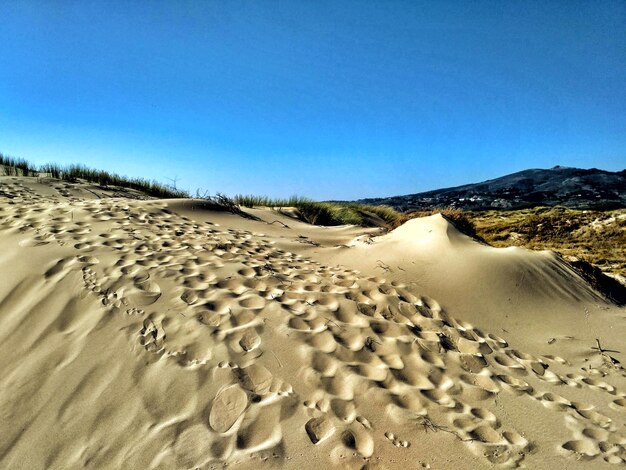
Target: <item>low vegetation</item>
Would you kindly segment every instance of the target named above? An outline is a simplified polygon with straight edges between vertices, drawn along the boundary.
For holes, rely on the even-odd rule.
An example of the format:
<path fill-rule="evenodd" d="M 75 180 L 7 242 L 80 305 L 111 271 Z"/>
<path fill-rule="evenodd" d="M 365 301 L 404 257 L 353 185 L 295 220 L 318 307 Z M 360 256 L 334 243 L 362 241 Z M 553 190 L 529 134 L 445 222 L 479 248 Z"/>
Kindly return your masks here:
<path fill-rule="evenodd" d="M 297 196 L 293 196 L 289 198 L 271 198 L 266 196 L 244 195 L 238 194 L 231 199 L 238 205 L 249 208 L 258 207 L 295 207 L 301 203 L 310 202 L 312 201 L 310 199 Z"/>
<path fill-rule="evenodd" d="M 386 226 L 394 229 L 406 220 L 406 216 L 388 207 L 378 206 L 370 206 L 352 203 L 318 202 L 307 198 L 296 196 L 284 199 L 276 199 L 262 196 L 238 195 L 231 199 L 219 193 L 216 197 L 200 196 L 232 210 L 235 206 L 252 207 L 261 206 L 279 208 L 295 207 L 301 219 L 311 224 L 326 225 L 336 225 L 349 224 L 369 226 Z M 131 178 L 106 171 L 94 169 L 81 165 L 59 165 L 51 162 L 38 167 L 23 159 L 6 156 L 0 153 L 0 165 L 4 167 L 7 176 L 30 176 L 49 177 L 72 182 L 85 181 L 97 184 L 103 187 L 116 187 L 134 189 L 152 197 L 163 198 L 182 198 L 191 197 L 189 193 L 171 186 L 140 178 Z"/>
<path fill-rule="evenodd" d="M 477 235 L 491 245 L 498 247 L 521 246 L 533 249 L 548 249 L 566 256 L 572 256 L 600 267 L 603 271 L 626 275 L 626 209 L 606 211 L 585 211 L 556 207 L 537 207 L 537 208 L 509 211 L 466 212 L 466 217 L 473 223 Z"/>
<path fill-rule="evenodd" d="M 538 207 L 530 209 L 514 210 L 465 211 L 458 209 L 437 209 L 409 213 L 409 218 L 420 217 L 440 213 L 456 226 L 460 231 L 492 246 L 499 247 L 518 246 L 536 250 L 548 249 L 567 257 L 573 257 L 601 268 L 605 272 L 626 276 L 626 209 L 602 211 L 578 210 L 560 207 Z"/>
<path fill-rule="evenodd" d="M 254 207 L 295 208 L 300 218 L 306 222 L 319 225 L 338 225 L 349 224 L 367 226 L 381 226 L 393 229 L 410 219 L 440 213 L 463 233 L 496 247 L 520 246 L 532 249 L 548 249 L 566 256 L 572 256 L 599 267 L 604 271 L 626 276 L 626 209 L 606 211 L 585 211 L 556 207 L 541 207 L 511 211 L 495 210 L 472 212 L 455 209 L 436 209 L 405 214 L 386 206 L 373 206 L 355 203 L 331 202 L 320 202 L 297 196 L 284 199 L 276 199 L 262 196 L 238 195 L 231 199 L 219 194 L 211 199 L 217 204 L 240 212 L 239 207 Z M 92 169 L 82 165 L 69 165 L 47 164 L 38 167 L 23 159 L 0 154 L 0 164 L 7 176 L 32 176 L 49 177 L 74 182 L 81 180 L 91 182 L 104 187 L 116 187 L 133 189 L 158 198 L 181 198 L 190 197 L 189 193 L 161 183 L 140 178 L 130 178 L 105 171 Z"/>
<path fill-rule="evenodd" d="M 39 167 L 34 166 L 24 159 L 6 156 L 0 153 L 0 165 L 4 166 L 6 176 L 31 176 L 50 177 L 72 182 L 82 180 L 94 183 L 104 187 L 113 186 L 132 189 L 142 192 L 147 195 L 159 198 L 180 198 L 189 197 L 188 193 L 165 184 L 140 178 L 130 178 L 106 171 L 89 168 L 83 165 L 68 165 L 64 166 L 53 163 L 44 164 Z"/>
<path fill-rule="evenodd" d="M 27 160 L 4 155 L 0 152 L 0 166 L 4 166 L 6 175 L 11 176 L 27 176 L 36 175 L 37 172 Z"/>
<path fill-rule="evenodd" d="M 406 218 L 422 217 L 440 213 L 463 233 L 492 246 L 499 247 L 518 246 L 536 250 L 548 249 L 567 257 L 573 257 L 601 268 L 605 272 L 626 276 L 626 209 L 602 211 L 579 210 L 560 207 L 539 207 L 530 209 L 514 210 L 465 211 L 454 208 L 434 209 L 408 213 Z"/>
<path fill-rule="evenodd" d="M 276 199 L 263 196 L 237 195 L 232 199 L 236 204 L 246 207 L 262 207 L 285 208 L 291 207 L 296 208 L 301 219 L 311 224 L 324 225 L 339 225 L 348 224 L 368 226 L 386 226 L 394 229 L 407 219 L 405 215 L 398 212 L 391 208 L 383 206 L 371 206 L 353 203 L 327 202 L 320 202 L 297 196 L 285 199 Z"/>

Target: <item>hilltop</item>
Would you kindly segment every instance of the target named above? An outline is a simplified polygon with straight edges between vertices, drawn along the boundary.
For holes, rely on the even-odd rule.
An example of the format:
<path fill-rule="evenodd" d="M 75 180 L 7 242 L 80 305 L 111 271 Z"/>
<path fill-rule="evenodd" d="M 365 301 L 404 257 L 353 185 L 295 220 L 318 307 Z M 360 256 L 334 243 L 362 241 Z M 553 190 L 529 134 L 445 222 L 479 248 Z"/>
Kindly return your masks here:
<path fill-rule="evenodd" d="M 528 208 L 540 206 L 561 206 L 577 209 L 590 209 L 601 210 L 622 208 L 626 207 L 626 170 L 613 172 L 596 169 L 583 169 L 559 166 L 548 169 L 529 169 L 482 182 L 400 196 L 362 199 L 360 203 L 374 205 L 386 205 L 403 212 L 418 210 L 449 207 L 467 210 L 478 210 L 501 209 L 507 210 Z"/>

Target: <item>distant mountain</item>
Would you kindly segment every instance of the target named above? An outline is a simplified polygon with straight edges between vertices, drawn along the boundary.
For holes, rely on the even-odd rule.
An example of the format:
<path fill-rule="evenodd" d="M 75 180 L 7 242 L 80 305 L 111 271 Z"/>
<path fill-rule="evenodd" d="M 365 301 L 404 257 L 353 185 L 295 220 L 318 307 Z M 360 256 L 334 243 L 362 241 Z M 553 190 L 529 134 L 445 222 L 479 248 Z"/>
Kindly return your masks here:
<path fill-rule="evenodd" d="M 406 211 L 444 207 L 452 207 L 468 210 L 505 209 L 518 209 L 539 206 L 553 206 L 558 205 L 580 209 L 613 209 L 626 207 L 626 170 L 612 172 L 596 169 L 585 169 L 557 166 L 550 169 L 529 169 L 494 179 L 478 183 L 401 196 L 364 199 L 357 202 L 373 205 L 388 205 L 400 211 Z"/>

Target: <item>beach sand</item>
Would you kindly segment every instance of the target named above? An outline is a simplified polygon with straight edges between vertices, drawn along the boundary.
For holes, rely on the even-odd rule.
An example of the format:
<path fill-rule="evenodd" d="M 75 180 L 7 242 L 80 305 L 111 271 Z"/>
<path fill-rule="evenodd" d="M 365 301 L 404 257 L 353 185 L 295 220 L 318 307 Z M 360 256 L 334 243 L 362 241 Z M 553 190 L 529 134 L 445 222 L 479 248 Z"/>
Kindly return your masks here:
<path fill-rule="evenodd" d="M 387 234 L 377 228 L 312 226 L 271 209 L 245 209 L 245 216 L 218 210 L 202 200 L 138 200 L 139 194 L 39 178 L 0 177 L 0 469 L 38 469 L 345 468 L 349 469 L 610 468 L 626 462 L 626 353 L 626 310 L 607 302 L 554 253 L 484 246 L 462 234 L 440 215 L 410 221 Z"/>

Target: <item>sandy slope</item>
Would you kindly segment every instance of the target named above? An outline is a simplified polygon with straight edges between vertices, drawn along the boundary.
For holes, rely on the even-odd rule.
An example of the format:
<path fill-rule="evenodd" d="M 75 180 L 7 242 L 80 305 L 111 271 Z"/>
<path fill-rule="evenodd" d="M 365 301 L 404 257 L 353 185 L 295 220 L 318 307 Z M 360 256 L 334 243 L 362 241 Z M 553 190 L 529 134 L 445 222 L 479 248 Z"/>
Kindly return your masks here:
<path fill-rule="evenodd" d="M 551 253 L 533 253 L 517 249 L 494 249 L 465 238 L 439 216 L 415 220 L 386 235 L 353 227 L 315 228 L 269 210 L 249 210 L 254 219 L 210 210 L 198 201 L 145 201 L 110 197 L 98 188 L 25 178 L 0 178 L 0 468 L 222 468 L 226 463 L 232 468 L 488 468 L 493 466 L 539 468 L 609 468 L 626 460 L 626 371 L 616 362 L 626 357 L 621 351 L 601 354 L 591 349 L 598 337 L 603 347 L 621 350 L 626 331 L 626 312 L 608 304 Z"/>

